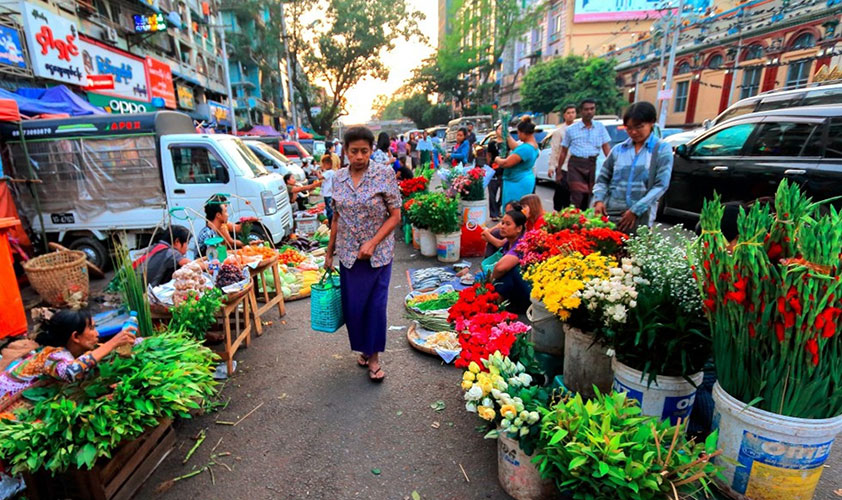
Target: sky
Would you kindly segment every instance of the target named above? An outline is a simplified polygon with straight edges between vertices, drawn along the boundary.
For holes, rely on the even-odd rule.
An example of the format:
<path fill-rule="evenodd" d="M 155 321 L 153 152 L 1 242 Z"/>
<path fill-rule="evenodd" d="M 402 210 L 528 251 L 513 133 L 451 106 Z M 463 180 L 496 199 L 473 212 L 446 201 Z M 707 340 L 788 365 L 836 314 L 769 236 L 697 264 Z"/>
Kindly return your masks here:
<path fill-rule="evenodd" d="M 437 3 L 430 0 L 408 0 L 409 7 L 425 13 L 426 19 L 419 23 L 420 31 L 428 37 L 428 43 L 422 43 L 415 39 L 408 42 L 402 39 L 397 42 L 394 50 L 384 55 L 384 62 L 390 70 L 388 81 L 369 79 L 362 80 L 347 92 L 347 98 L 349 115 L 341 118 L 344 124 L 354 124 L 363 123 L 371 119 L 372 111 L 372 104 L 377 96 L 382 94 L 390 95 L 395 93 L 411 75 L 414 68 L 421 64 L 421 61 L 433 53 L 437 44 L 438 30 L 438 16 Z"/>

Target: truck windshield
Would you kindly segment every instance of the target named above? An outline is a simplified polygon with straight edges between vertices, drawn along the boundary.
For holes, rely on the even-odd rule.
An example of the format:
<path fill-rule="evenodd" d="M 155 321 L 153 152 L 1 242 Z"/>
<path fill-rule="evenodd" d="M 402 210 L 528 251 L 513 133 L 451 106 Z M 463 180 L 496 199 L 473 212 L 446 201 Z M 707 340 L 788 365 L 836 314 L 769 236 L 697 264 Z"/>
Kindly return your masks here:
<path fill-rule="evenodd" d="M 267 154 L 271 156 L 285 165 L 291 162 L 288 158 L 275 149 L 262 143 L 256 142 L 254 144 L 262 151 Z"/>
<path fill-rule="evenodd" d="M 244 163 L 249 168 L 243 172 L 250 172 L 253 176 L 258 177 L 264 175 L 268 175 L 269 173 L 250 149 L 238 138 L 231 138 L 220 141 L 227 153 L 233 157 L 235 161 Z"/>

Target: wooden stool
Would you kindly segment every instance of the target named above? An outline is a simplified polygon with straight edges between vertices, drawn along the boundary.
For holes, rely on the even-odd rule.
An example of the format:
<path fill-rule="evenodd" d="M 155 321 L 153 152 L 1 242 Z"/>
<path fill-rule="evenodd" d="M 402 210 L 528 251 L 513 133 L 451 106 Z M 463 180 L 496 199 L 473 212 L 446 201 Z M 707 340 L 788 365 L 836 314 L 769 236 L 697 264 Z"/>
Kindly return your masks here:
<path fill-rule="evenodd" d="M 278 257 L 274 257 L 271 259 L 265 259 L 256 267 L 252 273 L 252 283 L 254 290 L 254 300 L 252 304 L 253 315 L 256 323 L 255 329 L 258 336 L 262 335 L 262 315 L 276 305 L 277 305 L 280 317 L 285 316 L 285 306 L 283 293 L 281 289 L 281 281 L 279 268 Z M 269 291 L 264 278 L 262 297 L 258 293 L 258 279 L 262 277 L 269 268 L 271 268 L 274 281 L 274 292 Z M 265 304 L 259 307 L 257 303 L 258 299 Z"/>

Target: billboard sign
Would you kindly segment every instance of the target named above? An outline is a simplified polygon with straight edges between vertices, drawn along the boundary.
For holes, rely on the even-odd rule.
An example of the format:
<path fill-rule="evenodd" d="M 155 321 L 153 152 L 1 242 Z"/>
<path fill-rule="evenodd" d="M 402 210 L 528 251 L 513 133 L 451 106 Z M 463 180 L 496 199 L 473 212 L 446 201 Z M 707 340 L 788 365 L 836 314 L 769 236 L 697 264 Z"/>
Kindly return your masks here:
<path fill-rule="evenodd" d="M 6 26 L 0 25 L 0 64 L 21 68 L 26 68 L 27 66 L 24 56 L 19 30 Z"/>
<path fill-rule="evenodd" d="M 612 22 L 632 20 L 655 19 L 661 17 L 666 12 L 665 8 L 669 3 L 661 0 L 575 0 L 574 13 L 574 23 L 597 22 Z"/>
<path fill-rule="evenodd" d="M 170 66 L 164 62 L 148 56 L 146 58 L 146 66 L 148 74 L 150 93 L 152 98 L 162 98 L 167 108 L 176 109 L 176 98 L 171 70 Z"/>
<path fill-rule="evenodd" d="M 39 77 L 77 85 L 84 85 L 86 80 L 76 26 L 71 20 L 62 17 L 43 6 L 22 2 L 21 9 L 27 45 L 30 49 L 30 57 L 34 75 Z"/>
<path fill-rule="evenodd" d="M 156 110 L 153 106 L 145 102 L 104 95 L 91 92 L 87 92 L 87 96 L 90 103 L 96 106 L 102 107 L 106 112 L 114 114 L 129 114 L 150 112 Z"/>
<path fill-rule="evenodd" d="M 119 97 L 148 102 L 150 98 L 147 81 L 145 63 L 143 59 L 111 48 L 88 39 L 79 39 L 79 47 L 86 75 L 114 75 L 114 89 L 104 93 Z"/>

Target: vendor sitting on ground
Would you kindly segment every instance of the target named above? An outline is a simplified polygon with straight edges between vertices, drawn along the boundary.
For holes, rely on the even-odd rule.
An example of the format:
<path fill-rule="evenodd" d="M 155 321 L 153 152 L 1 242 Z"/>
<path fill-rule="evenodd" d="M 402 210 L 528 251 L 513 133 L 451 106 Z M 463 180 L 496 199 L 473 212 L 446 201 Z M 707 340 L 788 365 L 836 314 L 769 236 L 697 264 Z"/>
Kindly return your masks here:
<path fill-rule="evenodd" d="M 198 251 L 198 256 L 205 256 L 207 249 L 206 241 L 217 236 L 222 237 L 224 241 L 229 248 L 238 248 L 244 246 L 243 243 L 233 238 L 231 233 L 238 233 L 241 229 L 239 224 L 229 223 L 228 206 L 229 202 L 225 196 L 217 194 L 212 196 L 205 204 L 205 215 L 207 222 L 206 226 L 201 229 L 198 234 L 196 243 Z"/>
<path fill-rule="evenodd" d="M 300 199 L 298 193 L 309 191 L 321 185 L 323 181 L 316 181 L 308 185 L 302 186 L 297 185 L 292 173 L 288 173 L 284 175 L 284 181 L 287 186 L 287 190 L 289 195 L 290 204 L 299 203 L 299 208 L 303 210 L 306 207 L 303 207 Z"/>
<path fill-rule="evenodd" d="M 486 242 L 485 258 L 489 257 L 495 254 L 504 245 L 506 241 L 501 232 L 501 223 L 499 222 L 492 227 L 484 229 L 481 236 Z M 512 210 L 522 211 L 521 205 L 517 202 L 508 202 L 504 208 L 505 212 L 508 212 Z"/>
<path fill-rule="evenodd" d="M 133 262 L 133 267 L 141 276 L 145 276 L 148 284 L 153 287 L 171 281 L 173 272 L 191 261 L 185 256 L 189 247 L 190 233 L 188 229 L 179 225 L 174 225 L 170 228 L 165 230 L 159 241 L 146 253 Z"/>
<path fill-rule="evenodd" d="M 99 338 L 90 313 L 86 311 L 60 310 L 41 324 L 41 331 L 35 339 L 37 346 L 27 340 L 13 342 L 3 352 L 0 376 L 0 407 L 5 400 L 32 386 L 41 380 L 50 379 L 66 382 L 73 382 L 84 379 L 103 357 L 120 346 L 136 344 L 136 327 L 128 327 L 97 347 Z M 23 352 L 12 353 L 17 342 L 28 343 L 28 349 Z"/>
<path fill-rule="evenodd" d="M 506 212 L 500 223 L 501 234 L 506 241 L 501 249 L 503 255 L 495 265 L 491 274 L 491 278 L 494 283 L 496 290 L 510 305 L 508 310 L 516 314 L 521 314 L 525 313 L 530 304 L 531 287 L 521 276 L 519 263 L 521 255 L 514 249 L 526 230 L 527 217 L 523 212 L 514 209 Z"/>

